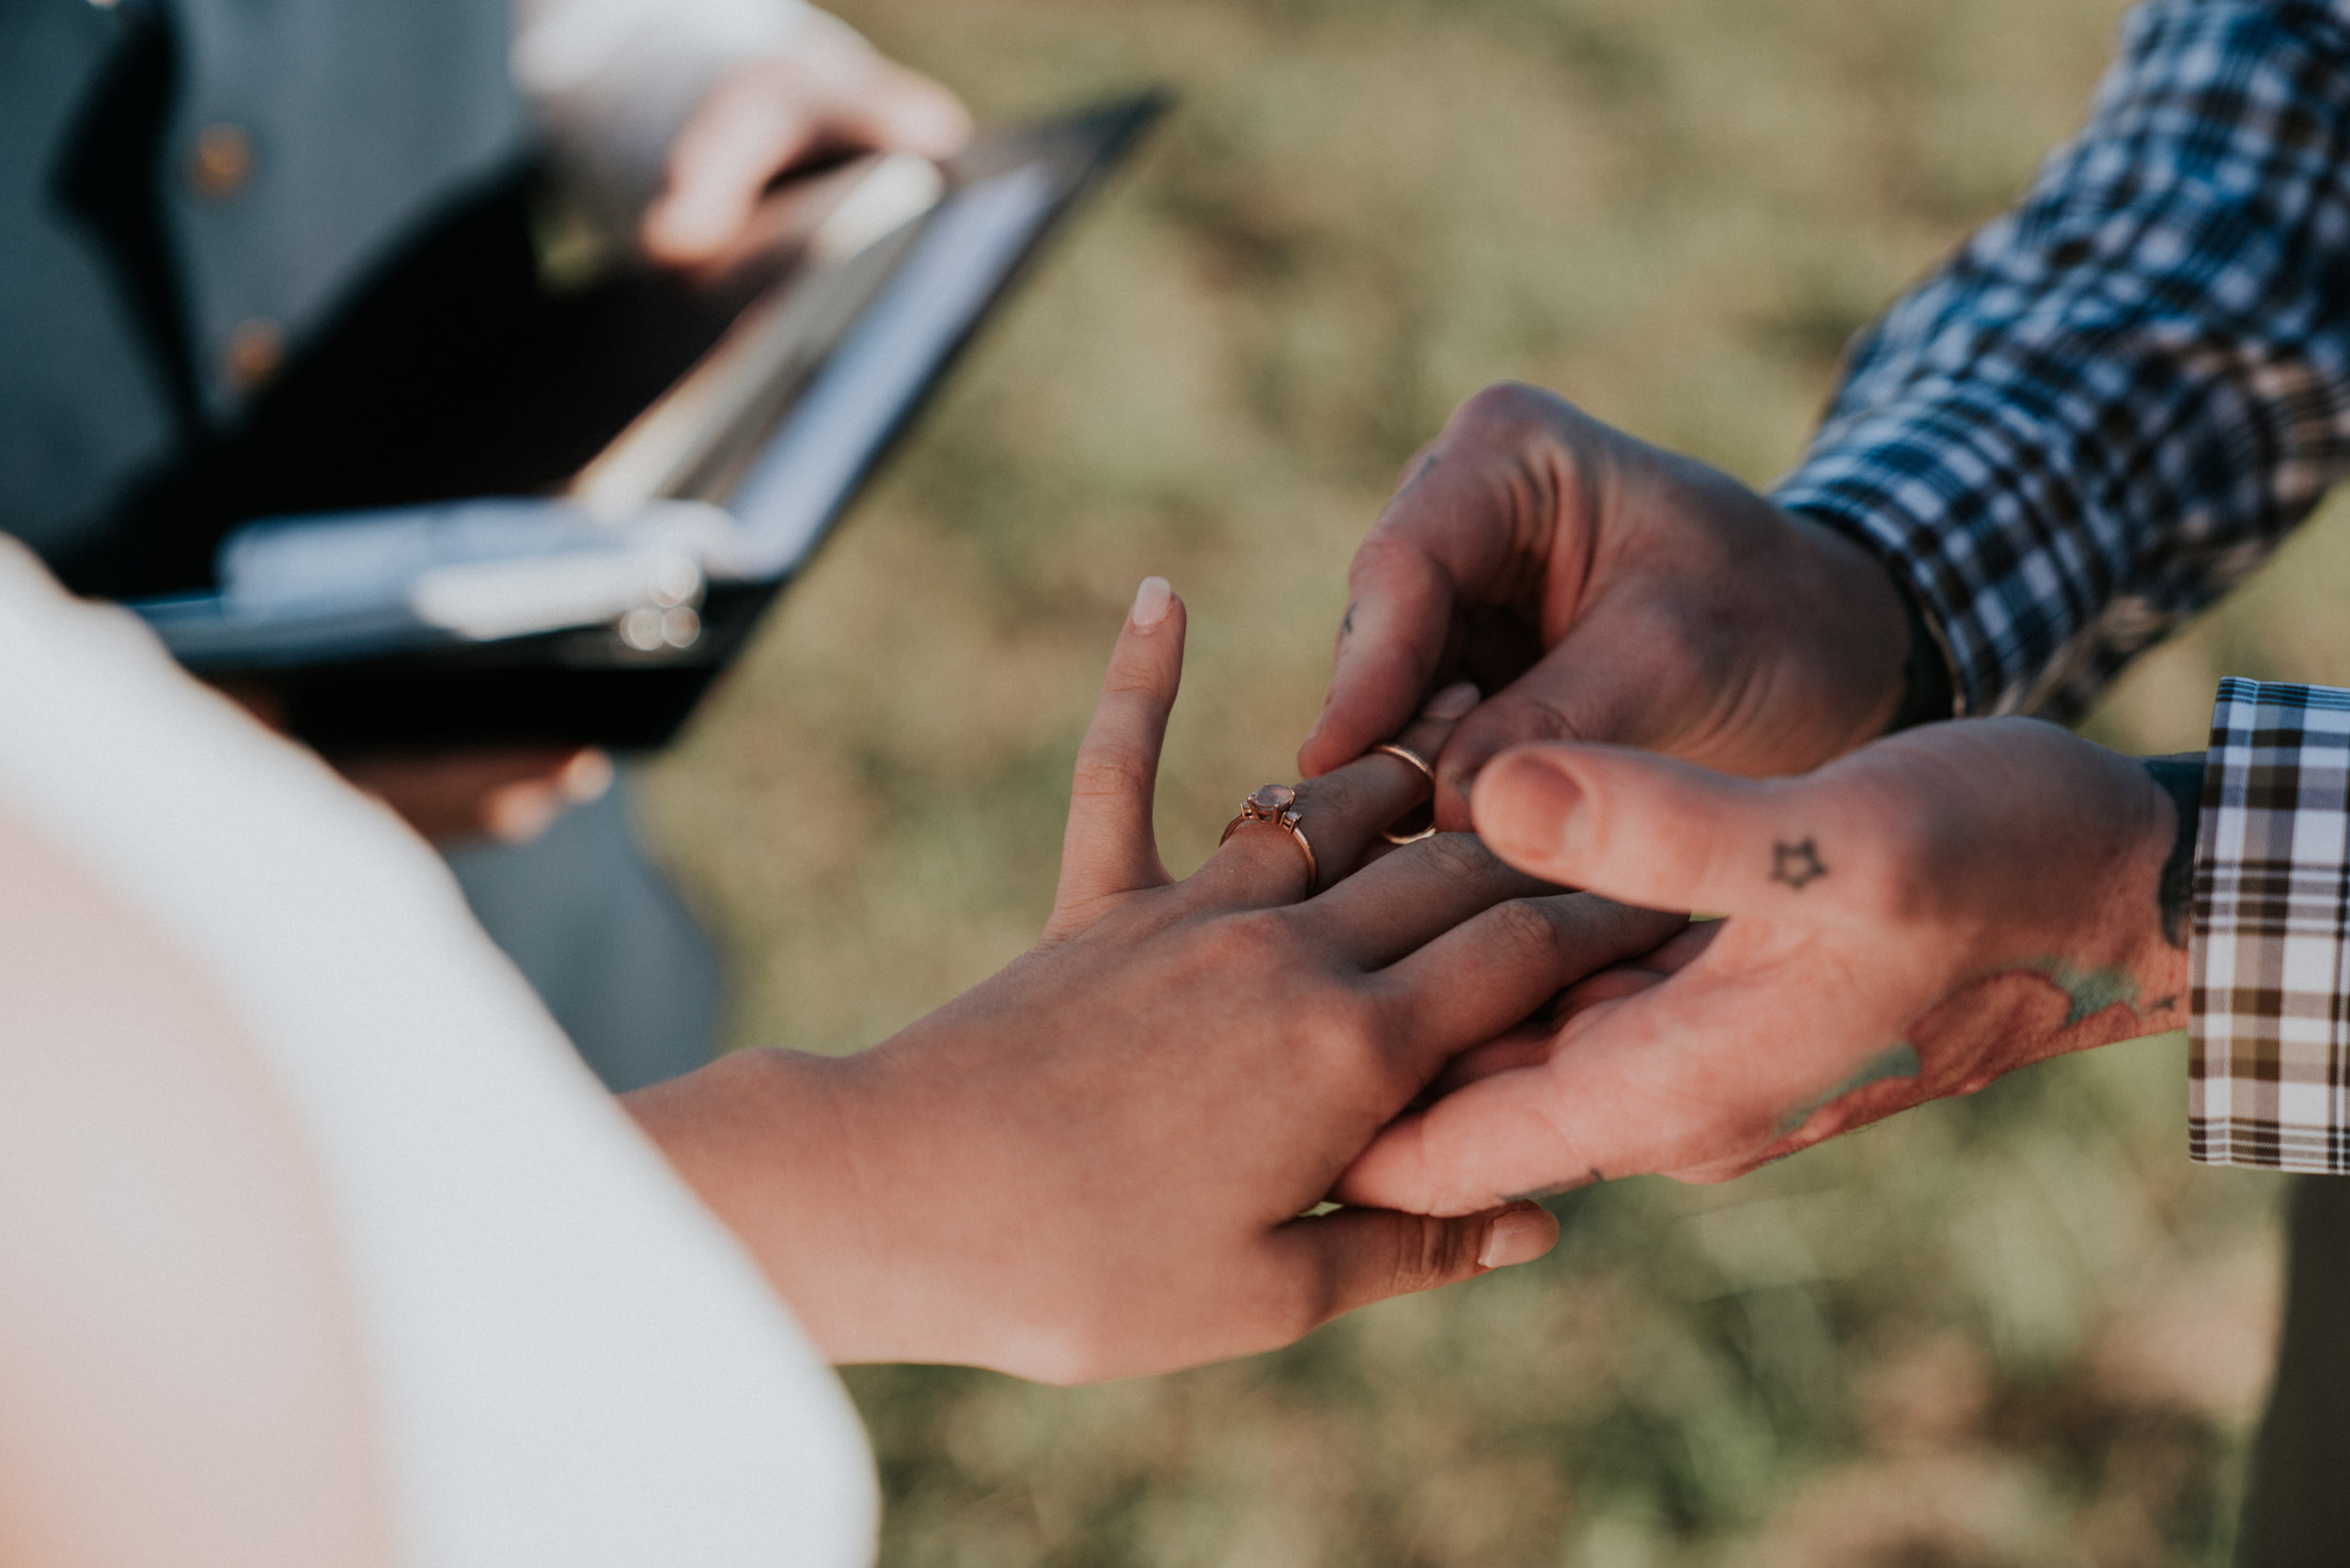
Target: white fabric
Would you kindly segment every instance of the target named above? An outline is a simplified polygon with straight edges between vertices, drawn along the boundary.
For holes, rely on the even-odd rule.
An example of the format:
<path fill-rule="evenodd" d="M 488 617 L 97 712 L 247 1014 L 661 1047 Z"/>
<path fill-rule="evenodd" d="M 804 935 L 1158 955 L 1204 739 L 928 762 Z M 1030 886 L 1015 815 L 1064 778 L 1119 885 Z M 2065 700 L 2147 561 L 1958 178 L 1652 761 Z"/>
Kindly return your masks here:
<path fill-rule="evenodd" d="M 528 990 L 474 925 L 443 864 L 394 817 L 180 674 L 130 617 L 67 600 L 19 547 L 1 544 L 0 797 L 205 967 L 262 1053 L 312 1142 L 358 1297 L 403 1562 L 445 1568 L 792 1565 L 837 1568 L 870 1560 L 876 1509 L 873 1476 L 853 1409 L 748 1260 L 582 1067 Z"/>

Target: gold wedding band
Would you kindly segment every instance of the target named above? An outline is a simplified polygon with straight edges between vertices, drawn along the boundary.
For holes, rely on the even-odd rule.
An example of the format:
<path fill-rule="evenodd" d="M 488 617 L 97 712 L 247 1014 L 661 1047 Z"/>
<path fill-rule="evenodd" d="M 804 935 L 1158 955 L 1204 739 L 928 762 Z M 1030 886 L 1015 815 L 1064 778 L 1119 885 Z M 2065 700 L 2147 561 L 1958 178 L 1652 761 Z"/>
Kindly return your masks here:
<path fill-rule="evenodd" d="M 1243 803 L 1241 813 L 1230 822 L 1219 840 L 1219 846 L 1246 823 L 1259 821 L 1269 823 L 1285 830 L 1304 854 L 1308 874 L 1308 892 L 1319 884 L 1318 856 L 1300 824 L 1300 815 L 1294 808 L 1297 798 L 1295 790 L 1288 786 L 1269 783 L 1251 792 Z"/>
<path fill-rule="evenodd" d="M 1381 838 L 1391 844 L 1408 844 L 1432 837 L 1435 832 L 1433 800 L 1435 778 L 1432 764 L 1414 751 L 1397 743 L 1384 743 L 1372 747 L 1370 754 L 1386 754 L 1403 761 L 1422 774 L 1428 780 L 1432 793 L 1430 820 L 1427 826 L 1409 834 L 1399 834 L 1389 829 L 1381 829 Z"/>
<path fill-rule="evenodd" d="M 1383 743 L 1371 748 L 1372 753 L 1385 753 L 1395 757 L 1418 770 L 1434 785 L 1434 777 L 1432 764 L 1414 751 L 1397 743 Z"/>

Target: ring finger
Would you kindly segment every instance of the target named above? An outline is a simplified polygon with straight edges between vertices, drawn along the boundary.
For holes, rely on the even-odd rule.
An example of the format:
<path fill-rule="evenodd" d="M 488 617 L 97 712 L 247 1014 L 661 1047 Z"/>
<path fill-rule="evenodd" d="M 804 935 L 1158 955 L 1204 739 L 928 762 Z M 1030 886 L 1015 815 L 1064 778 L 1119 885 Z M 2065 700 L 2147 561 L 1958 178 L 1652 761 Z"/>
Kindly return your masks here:
<path fill-rule="evenodd" d="M 1390 751 L 1374 750 L 1346 765 L 1294 786 L 1268 785 L 1252 795 L 1243 816 L 1235 820 L 1205 870 L 1224 899 L 1241 906 L 1293 902 L 1340 880 L 1355 870 L 1383 830 L 1430 797 L 1431 784 L 1425 770 Z M 1464 682 L 1438 693 L 1393 745 L 1423 760 L 1434 758 L 1460 719 L 1477 704 L 1478 691 Z"/>

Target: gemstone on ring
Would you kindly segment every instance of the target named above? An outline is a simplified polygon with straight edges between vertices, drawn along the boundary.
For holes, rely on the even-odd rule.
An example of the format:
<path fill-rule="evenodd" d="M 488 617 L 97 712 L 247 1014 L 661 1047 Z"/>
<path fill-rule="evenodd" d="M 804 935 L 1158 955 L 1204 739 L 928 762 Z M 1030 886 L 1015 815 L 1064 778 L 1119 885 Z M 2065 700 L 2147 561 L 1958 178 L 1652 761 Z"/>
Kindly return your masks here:
<path fill-rule="evenodd" d="M 1295 789 L 1281 784 L 1266 784 L 1253 792 L 1244 800 L 1241 811 L 1226 827 L 1219 843 L 1229 839 L 1245 822 L 1264 822 L 1284 829 L 1305 855 L 1309 893 L 1319 882 L 1318 857 L 1302 826 L 1300 814 L 1294 808 L 1298 798 Z"/>
<path fill-rule="evenodd" d="M 1270 820 L 1277 820 L 1293 806 L 1297 797 L 1293 787 L 1277 784 L 1265 784 L 1246 797 L 1245 804 L 1255 815 Z"/>

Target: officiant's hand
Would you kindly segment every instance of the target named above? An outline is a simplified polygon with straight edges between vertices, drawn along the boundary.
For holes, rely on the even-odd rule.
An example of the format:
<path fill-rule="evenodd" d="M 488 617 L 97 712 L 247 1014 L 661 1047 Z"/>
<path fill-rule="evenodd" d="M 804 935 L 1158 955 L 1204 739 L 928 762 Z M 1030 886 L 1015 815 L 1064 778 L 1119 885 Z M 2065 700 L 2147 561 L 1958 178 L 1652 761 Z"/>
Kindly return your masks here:
<path fill-rule="evenodd" d="M 325 759 L 356 788 L 382 800 L 427 839 L 446 848 L 480 838 L 515 846 L 536 840 L 568 809 L 601 798 L 612 785 L 615 772 L 609 755 L 598 748 L 556 745 L 511 745 L 454 750 L 337 753 Z M 251 682 L 223 681 L 216 687 L 258 722 L 280 735 L 291 736 L 284 702 L 275 688 Z"/>
<path fill-rule="evenodd" d="M 1726 912 L 1727 919 L 1695 925 L 1656 954 L 1582 983 L 1565 998 L 1563 1022 L 1522 1029 L 1456 1062 L 1434 1105 L 1389 1129 L 1340 1185 L 1346 1200 L 1446 1215 L 1480 1209 L 1502 1198 L 1646 1171 L 1716 1181 L 1922 1101 L 1976 1090 L 2003 1073 L 2052 1055 L 2182 1027 L 2186 1019 L 2188 876 L 2180 873 L 2177 808 L 2142 765 L 2037 720 L 1999 719 L 1935 724 L 1903 732 L 1804 776 L 1756 782 L 1618 747 L 1538 744 L 1494 759 L 1474 788 L 1475 822 L 1498 855 L 1528 872 L 1639 902 Z"/>
<path fill-rule="evenodd" d="M 1681 922 L 1583 895 L 1556 895 L 1459 834 L 1421 840 L 1347 875 L 1382 828 L 1426 793 L 1418 772 L 1385 754 L 1362 758 L 1268 806 L 1276 820 L 1244 823 L 1195 874 L 1176 882 L 1162 866 L 1152 829 L 1154 775 L 1182 663 L 1184 608 L 1153 579 L 1128 618 L 1078 760 L 1057 902 L 1039 946 L 991 979 L 872 1050 L 838 1061 L 781 1052 L 745 1052 L 628 1101 L 674 1164 L 747 1244 L 814 1338 L 836 1359 L 969 1362 L 1058 1382 L 1131 1375 L 1278 1346 L 1347 1309 L 1537 1257 L 1556 1240 L 1556 1222 L 1540 1209 L 1496 1200 L 1450 1220 L 1360 1207 L 1304 1218 L 1359 1151 L 1459 1052 L 1528 1015 L 1565 983 L 1666 939 Z M 1434 748 L 1476 694 L 1445 693 L 1401 740 Z M 1304 845 L 1277 820 L 1293 807 Z"/>
<path fill-rule="evenodd" d="M 1298 759 L 1308 776 L 1338 764 L 1398 724 L 1436 683 L 1467 676 L 1494 695 L 1458 729 L 1439 763 L 1438 823 L 1451 829 L 1468 825 L 1468 786 L 1487 760 L 1508 745 L 1533 740 L 1597 740 L 1654 749 L 1749 776 L 1807 770 L 1882 732 L 1899 704 L 1909 634 L 1904 605 L 1886 570 L 1854 542 L 1773 505 L 1727 475 L 1627 437 L 1544 391 L 1505 384 L 1472 397 L 1407 468 L 1402 484 L 1356 554 L 1325 708 Z"/>
<path fill-rule="evenodd" d="M 969 116 L 954 94 L 936 81 L 884 56 L 853 29 L 822 13 L 812 13 L 797 27 L 789 49 L 745 64 L 721 79 L 681 131 L 669 151 L 666 186 L 642 219 L 641 240 L 649 256 L 666 265 L 692 265 L 721 254 L 743 229 L 772 180 L 810 158 L 840 151 L 905 151 L 941 158 L 960 149 L 971 133 Z"/>
<path fill-rule="evenodd" d="M 481 838 L 512 846 L 539 839 L 566 810 L 602 797 L 613 784 L 614 769 L 608 755 L 600 749 L 561 746 L 512 746 L 462 752 L 339 756 L 328 759 L 355 787 L 386 802 L 427 839 L 447 847 Z"/>

